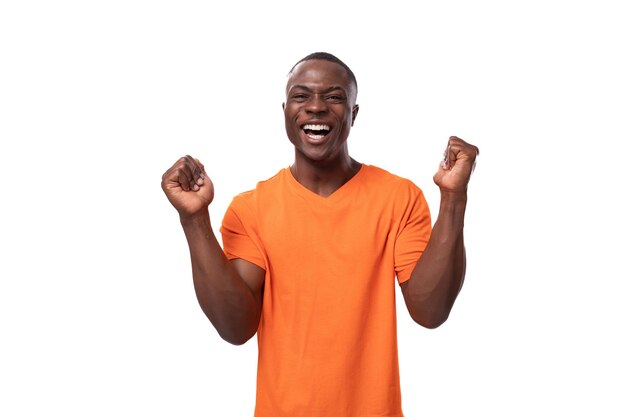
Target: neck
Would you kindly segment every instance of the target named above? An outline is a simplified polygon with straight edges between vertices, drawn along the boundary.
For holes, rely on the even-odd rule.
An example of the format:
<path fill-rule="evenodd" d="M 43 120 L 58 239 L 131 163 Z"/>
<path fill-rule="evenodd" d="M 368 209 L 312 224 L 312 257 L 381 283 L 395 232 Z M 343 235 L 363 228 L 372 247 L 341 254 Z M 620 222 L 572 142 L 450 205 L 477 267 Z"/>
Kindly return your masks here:
<path fill-rule="evenodd" d="M 347 182 L 359 171 L 361 164 L 346 154 L 345 157 L 337 158 L 337 160 L 320 162 L 300 157 L 296 152 L 295 162 L 290 168 L 292 174 L 296 180 L 306 188 L 315 193 L 323 197 L 329 196 Z"/>

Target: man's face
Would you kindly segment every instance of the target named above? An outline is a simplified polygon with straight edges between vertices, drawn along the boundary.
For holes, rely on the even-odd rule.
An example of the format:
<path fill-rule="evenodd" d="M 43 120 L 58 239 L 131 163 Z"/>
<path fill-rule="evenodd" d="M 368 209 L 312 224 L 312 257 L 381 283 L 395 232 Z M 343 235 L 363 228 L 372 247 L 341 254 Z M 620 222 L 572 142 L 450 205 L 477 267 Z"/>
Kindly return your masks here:
<path fill-rule="evenodd" d="M 286 101 L 283 105 L 286 131 L 289 138 L 295 147 L 298 155 L 317 162 L 330 162 L 340 157 L 348 157 L 346 141 L 358 111 L 358 107 L 355 103 L 356 99 L 356 86 L 350 81 L 347 71 L 341 66 L 335 63 L 324 60 L 308 60 L 297 65 L 289 77 L 286 90 Z"/>

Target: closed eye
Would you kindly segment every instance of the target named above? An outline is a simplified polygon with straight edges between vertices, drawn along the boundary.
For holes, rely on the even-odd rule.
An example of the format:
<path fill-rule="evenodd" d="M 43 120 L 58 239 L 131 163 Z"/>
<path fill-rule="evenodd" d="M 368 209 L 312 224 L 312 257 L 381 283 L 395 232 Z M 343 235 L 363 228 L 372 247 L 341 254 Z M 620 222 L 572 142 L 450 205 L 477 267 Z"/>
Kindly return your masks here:
<path fill-rule="evenodd" d="M 291 98 L 297 101 L 302 101 L 307 99 L 309 97 L 305 94 L 299 93 L 291 96 Z"/>
<path fill-rule="evenodd" d="M 344 99 L 344 97 L 339 95 L 330 95 L 326 97 L 329 101 L 338 102 L 343 101 Z"/>

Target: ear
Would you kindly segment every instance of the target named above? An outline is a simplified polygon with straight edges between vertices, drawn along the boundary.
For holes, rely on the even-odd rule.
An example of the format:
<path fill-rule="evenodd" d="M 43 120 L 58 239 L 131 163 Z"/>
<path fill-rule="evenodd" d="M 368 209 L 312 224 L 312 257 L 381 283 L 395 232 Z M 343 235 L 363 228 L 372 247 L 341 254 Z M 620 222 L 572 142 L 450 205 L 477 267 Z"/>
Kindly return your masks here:
<path fill-rule="evenodd" d="M 357 104 L 356 103 L 352 110 L 352 119 L 351 126 L 353 126 L 357 115 L 359 110 L 359 105 Z"/>

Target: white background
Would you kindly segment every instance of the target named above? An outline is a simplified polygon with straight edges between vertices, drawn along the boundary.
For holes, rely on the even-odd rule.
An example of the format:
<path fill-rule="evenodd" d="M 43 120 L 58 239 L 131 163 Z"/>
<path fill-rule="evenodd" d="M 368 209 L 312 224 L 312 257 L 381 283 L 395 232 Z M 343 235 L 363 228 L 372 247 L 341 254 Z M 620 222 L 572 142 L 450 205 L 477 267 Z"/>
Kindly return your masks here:
<path fill-rule="evenodd" d="M 624 186 L 626 67 L 624 62 L 625 16 L 615 1 L 429 2 L 276 2 L 126 1 L 3 1 L 0 6 L 0 167 L 1 191 L 0 332 L 0 416 L 251 416 L 255 402 L 256 338 L 239 348 L 222 341 L 200 311 L 193 292 L 187 248 L 176 214 L 160 190 L 160 175 L 179 157 L 188 153 L 202 159 L 217 188 L 211 219 L 217 228 L 231 198 L 291 163 L 292 150 L 284 134 L 281 106 L 286 73 L 297 60 L 314 51 L 333 52 L 353 68 L 359 83 L 361 109 L 349 142 L 354 158 L 412 179 L 423 189 L 436 216 L 439 196 L 431 179 L 449 135 L 457 135 L 481 147 L 481 156 L 470 186 L 466 225 L 467 281 L 448 322 L 436 331 L 424 330 L 412 322 L 401 301 L 398 305 L 401 378 L 405 416 L 484 416 L 625 415 L 624 268 Z"/>

